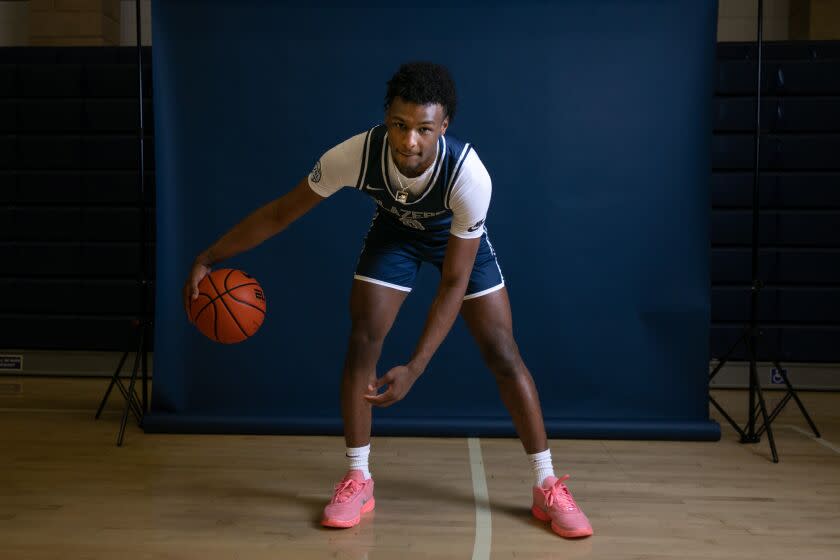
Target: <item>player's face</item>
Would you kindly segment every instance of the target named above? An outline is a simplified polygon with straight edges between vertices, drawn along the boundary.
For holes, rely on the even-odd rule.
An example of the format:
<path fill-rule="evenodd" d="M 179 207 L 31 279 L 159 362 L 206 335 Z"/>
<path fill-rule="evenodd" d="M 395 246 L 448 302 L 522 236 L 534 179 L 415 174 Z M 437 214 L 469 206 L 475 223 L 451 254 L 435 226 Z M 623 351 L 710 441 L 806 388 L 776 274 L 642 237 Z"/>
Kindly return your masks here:
<path fill-rule="evenodd" d="M 395 97 L 385 114 L 385 122 L 388 128 L 388 141 L 392 157 L 397 167 L 404 176 L 411 177 L 418 176 L 432 164 L 435 158 L 437 142 L 441 135 L 445 134 L 449 121 L 442 106 L 438 104 L 422 105 L 406 101 L 399 97 Z"/>

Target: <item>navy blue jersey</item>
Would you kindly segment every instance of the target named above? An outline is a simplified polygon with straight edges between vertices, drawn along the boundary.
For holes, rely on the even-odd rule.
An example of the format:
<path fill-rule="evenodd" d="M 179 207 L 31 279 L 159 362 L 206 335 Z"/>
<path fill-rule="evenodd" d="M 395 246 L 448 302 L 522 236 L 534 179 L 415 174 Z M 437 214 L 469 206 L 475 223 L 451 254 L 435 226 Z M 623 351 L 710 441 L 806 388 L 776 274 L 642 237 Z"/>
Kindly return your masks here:
<path fill-rule="evenodd" d="M 400 202 L 397 197 L 399 187 L 392 184 L 387 169 L 388 148 L 387 139 L 387 126 L 380 125 L 367 132 L 362 165 L 356 187 L 373 198 L 382 211 L 383 217 L 391 220 L 402 227 L 438 233 L 449 231 L 452 219 L 452 212 L 449 206 L 449 198 L 452 188 L 467 155 L 472 148 L 469 143 L 465 143 L 451 137 L 441 136 L 438 142 L 437 158 L 432 165 L 433 169 L 431 176 L 416 200 Z"/>
<path fill-rule="evenodd" d="M 372 197 L 378 206 L 378 214 L 394 226 L 438 237 L 450 232 L 463 238 L 475 238 L 482 234 L 491 191 L 489 175 L 470 144 L 449 136 L 441 136 L 438 141 L 435 160 L 420 178 L 426 184 L 412 183 L 410 194 L 392 181 L 393 173 L 399 173 L 393 168 L 388 142 L 388 131 L 386 125 L 378 125 L 365 133 L 355 136 L 324 154 L 309 177 L 310 187 L 323 196 L 329 196 L 343 186 L 353 187 Z"/>

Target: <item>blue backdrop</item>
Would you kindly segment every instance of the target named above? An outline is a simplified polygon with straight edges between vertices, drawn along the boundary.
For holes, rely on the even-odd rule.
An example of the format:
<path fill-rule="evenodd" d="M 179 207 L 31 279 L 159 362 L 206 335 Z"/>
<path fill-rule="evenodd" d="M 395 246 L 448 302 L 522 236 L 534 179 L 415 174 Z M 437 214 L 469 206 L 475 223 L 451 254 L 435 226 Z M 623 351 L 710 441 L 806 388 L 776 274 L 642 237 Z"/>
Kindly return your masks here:
<path fill-rule="evenodd" d="M 154 2 L 153 41 L 157 184 L 157 295 L 153 400 L 144 428 L 156 432 L 340 433 L 339 382 L 349 326 L 347 304 L 354 267 L 374 207 L 365 196 L 345 188 L 275 239 L 222 265 L 250 271 L 265 287 L 269 309 L 258 335 L 239 345 L 223 346 L 206 339 L 184 318 L 180 288 L 194 256 L 252 210 L 292 188 L 329 147 L 381 121 L 385 83 L 401 62 L 420 58 L 447 64 L 459 88 L 459 111 L 449 133 L 475 144 L 492 177 L 494 190 L 488 224 L 511 295 L 515 334 L 538 387 L 551 437 L 719 439 L 719 426 L 708 418 L 709 240 L 710 125 L 717 7 L 715 2 L 643 0 L 565 2 L 428 3 L 423 10 L 388 2 L 363 8 L 344 2 Z M 492 378 L 460 319 L 423 376 L 398 406 L 374 412 L 375 434 L 514 435 Z M 379 373 L 406 361 L 418 338 L 438 280 L 436 271 L 426 267 L 386 342 Z"/>

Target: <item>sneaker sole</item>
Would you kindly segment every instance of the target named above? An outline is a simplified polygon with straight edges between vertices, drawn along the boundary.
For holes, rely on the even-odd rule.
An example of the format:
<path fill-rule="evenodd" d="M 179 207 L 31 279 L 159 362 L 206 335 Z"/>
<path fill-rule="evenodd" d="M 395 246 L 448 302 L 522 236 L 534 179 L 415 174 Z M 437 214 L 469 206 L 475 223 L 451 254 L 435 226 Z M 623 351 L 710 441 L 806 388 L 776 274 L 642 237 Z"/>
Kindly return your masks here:
<path fill-rule="evenodd" d="M 360 515 L 350 520 L 345 520 L 324 518 L 321 523 L 323 526 L 337 528 L 349 528 L 359 524 L 361 520 L 361 514 L 371 512 L 375 506 L 375 499 L 372 498 L 362 506 Z"/>
<path fill-rule="evenodd" d="M 578 538 L 590 536 L 594 534 L 593 529 L 585 529 L 567 530 L 560 527 L 553 522 L 550 516 L 535 505 L 533 506 L 531 511 L 533 516 L 537 519 L 544 522 L 551 521 L 551 529 L 557 534 L 566 538 Z"/>

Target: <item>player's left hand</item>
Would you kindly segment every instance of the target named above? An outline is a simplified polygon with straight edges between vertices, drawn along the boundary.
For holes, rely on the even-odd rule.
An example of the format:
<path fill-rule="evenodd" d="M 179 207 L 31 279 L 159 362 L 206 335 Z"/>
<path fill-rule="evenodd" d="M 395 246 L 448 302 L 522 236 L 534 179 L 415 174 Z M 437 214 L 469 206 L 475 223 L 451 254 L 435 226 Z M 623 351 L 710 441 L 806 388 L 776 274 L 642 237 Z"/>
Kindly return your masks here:
<path fill-rule="evenodd" d="M 377 380 L 376 384 L 368 385 L 368 390 L 371 394 L 364 395 L 365 399 L 374 406 L 385 407 L 389 406 L 403 399 L 413 385 L 420 374 L 408 366 L 398 366 L 393 368 Z M 387 384 L 387 389 L 380 394 L 376 394 L 379 389 Z"/>

